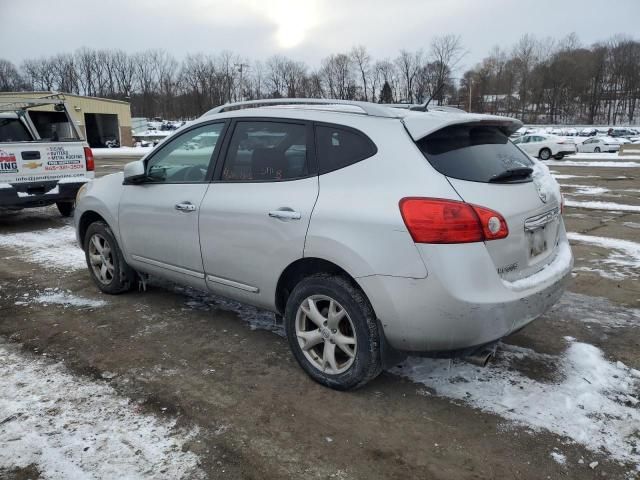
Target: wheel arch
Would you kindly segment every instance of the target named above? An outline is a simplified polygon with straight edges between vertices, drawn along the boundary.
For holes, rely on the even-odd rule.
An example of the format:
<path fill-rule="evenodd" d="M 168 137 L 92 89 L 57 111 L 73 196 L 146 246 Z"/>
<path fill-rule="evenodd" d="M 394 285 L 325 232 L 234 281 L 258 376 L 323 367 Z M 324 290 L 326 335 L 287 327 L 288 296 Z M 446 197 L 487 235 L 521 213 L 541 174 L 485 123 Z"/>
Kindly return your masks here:
<path fill-rule="evenodd" d="M 353 276 L 340 266 L 330 261 L 321 258 L 313 257 L 305 257 L 297 260 L 288 265 L 281 273 L 276 286 L 275 297 L 275 306 L 278 313 L 283 315 L 289 295 L 293 290 L 299 281 L 308 276 L 318 273 L 327 273 L 341 275 L 345 277 L 361 290 L 366 298 L 366 294 Z"/>
<path fill-rule="evenodd" d="M 78 222 L 77 231 L 78 239 L 80 247 L 84 249 L 84 244 L 86 233 L 90 225 L 95 222 L 100 221 L 104 222 L 106 224 L 111 228 L 108 221 L 101 214 L 94 210 L 85 210 L 82 214 Z"/>

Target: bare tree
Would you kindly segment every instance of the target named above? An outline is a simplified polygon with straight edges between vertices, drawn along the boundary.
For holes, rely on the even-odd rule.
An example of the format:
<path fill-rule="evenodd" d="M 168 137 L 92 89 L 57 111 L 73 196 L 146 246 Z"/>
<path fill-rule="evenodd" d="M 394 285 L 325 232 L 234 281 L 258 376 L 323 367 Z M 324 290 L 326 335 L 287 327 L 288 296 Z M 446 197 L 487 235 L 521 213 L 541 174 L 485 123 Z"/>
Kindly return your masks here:
<path fill-rule="evenodd" d="M 350 56 L 354 64 L 355 64 L 359 71 L 362 84 L 362 98 L 365 102 L 369 100 L 368 81 L 370 74 L 370 69 L 371 57 L 364 46 L 358 46 L 351 49 Z"/>

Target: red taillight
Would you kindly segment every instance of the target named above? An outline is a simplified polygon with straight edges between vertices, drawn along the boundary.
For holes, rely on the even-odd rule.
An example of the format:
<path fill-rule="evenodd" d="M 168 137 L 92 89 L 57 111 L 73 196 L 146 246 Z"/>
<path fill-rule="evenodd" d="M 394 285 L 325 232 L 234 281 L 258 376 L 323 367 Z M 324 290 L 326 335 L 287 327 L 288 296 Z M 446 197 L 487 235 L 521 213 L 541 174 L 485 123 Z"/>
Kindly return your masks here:
<path fill-rule="evenodd" d="M 86 170 L 89 171 L 93 171 L 95 170 L 95 166 L 94 157 L 91 148 L 87 147 L 84 147 L 84 151 L 86 166 Z"/>
<path fill-rule="evenodd" d="M 429 243 L 444 244 L 477 242 L 504 238 L 508 236 L 508 228 L 505 220 L 499 213 L 487 208 L 459 201 L 429 198 L 403 198 L 399 204 L 402 216 L 406 226 L 415 243 Z"/>

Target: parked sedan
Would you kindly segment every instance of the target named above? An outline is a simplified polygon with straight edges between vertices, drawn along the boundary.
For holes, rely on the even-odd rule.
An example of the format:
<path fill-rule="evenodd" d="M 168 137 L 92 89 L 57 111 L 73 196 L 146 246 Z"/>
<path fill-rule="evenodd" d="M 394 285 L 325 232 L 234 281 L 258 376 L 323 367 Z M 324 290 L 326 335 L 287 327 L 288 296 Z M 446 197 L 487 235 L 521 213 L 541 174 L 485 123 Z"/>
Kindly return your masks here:
<path fill-rule="evenodd" d="M 589 139 L 584 141 L 579 147 L 579 152 L 592 153 L 596 153 L 607 152 L 614 153 L 619 151 L 621 143 L 616 139 L 612 137 L 593 137 Z"/>
<path fill-rule="evenodd" d="M 539 158 L 542 160 L 547 160 L 553 157 L 561 160 L 564 156 L 576 153 L 576 146 L 573 140 L 549 134 L 534 134 L 532 135 L 525 135 L 514 140 L 513 143 L 526 153 Z"/>

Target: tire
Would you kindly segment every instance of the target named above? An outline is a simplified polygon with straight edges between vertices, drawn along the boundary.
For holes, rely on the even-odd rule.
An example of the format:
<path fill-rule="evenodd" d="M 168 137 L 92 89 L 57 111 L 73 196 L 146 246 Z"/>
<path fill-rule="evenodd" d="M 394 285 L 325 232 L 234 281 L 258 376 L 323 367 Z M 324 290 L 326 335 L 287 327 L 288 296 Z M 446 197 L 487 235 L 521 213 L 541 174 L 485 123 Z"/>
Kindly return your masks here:
<path fill-rule="evenodd" d="M 540 150 L 539 155 L 539 159 L 542 160 L 547 160 L 551 157 L 552 153 L 550 149 L 548 148 L 544 148 Z"/>
<path fill-rule="evenodd" d="M 315 274 L 300 281 L 293 290 L 287 301 L 285 312 L 285 326 L 290 347 L 294 356 L 304 371 L 316 382 L 336 390 L 348 390 L 361 387 L 379 375 L 382 369 L 381 346 L 377 320 L 372 307 L 362 291 L 348 279 L 342 276 L 327 274 Z M 334 315 L 333 326 L 329 314 L 332 303 Z M 311 342 L 312 346 L 305 351 L 302 346 Z M 335 321 L 335 316 L 343 315 L 341 319 Z M 315 313 L 310 302 L 316 306 Z M 333 355 L 333 362 L 329 361 Z"/>
<path fill-rule="evenodd" d="M 101 291 L 108 294 L 117 294 L 129 291 L 135 286 L 136 273 L 125 261 L 121 251 L 111 230 L 106 223 L 99 221 L 93 223 L 89 226 L 85 235 L 84 244 L 85 257 L 90 274 L 94 282 Z"/>
<path fill-rule="evenodd" d="M 57 202 L 56 205 L 60 213 L 63 217 L 72 217 L 75 209 L 75 202 Z"/>
<path fill-rule="evenodd" d="M 600 153 L 601 151 L 600 147 L 595 147 L 594 149 L 594 153 Z"/>

